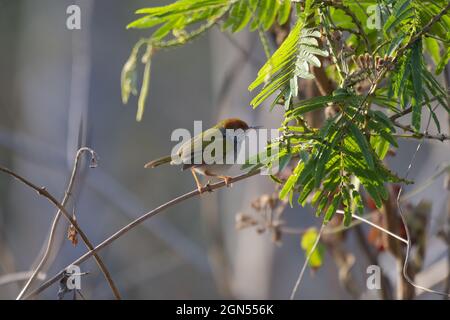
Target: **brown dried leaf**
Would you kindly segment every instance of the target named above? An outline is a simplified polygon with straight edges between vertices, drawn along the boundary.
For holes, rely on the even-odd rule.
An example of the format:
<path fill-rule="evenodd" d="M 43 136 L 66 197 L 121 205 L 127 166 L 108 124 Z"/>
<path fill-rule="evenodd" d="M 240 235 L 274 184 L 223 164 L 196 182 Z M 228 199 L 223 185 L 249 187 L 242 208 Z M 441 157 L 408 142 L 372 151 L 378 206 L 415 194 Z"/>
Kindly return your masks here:
<path fill-rule="evenodd" d="M 78 243 L 78 233 L 73 224 L 70 224 L 69 228 L 68 229 L 67 237 L 71 242 L 75 247 Z M 73 216 L 73 220 L 76 221 L 76 218 L 74 213 Z"/>

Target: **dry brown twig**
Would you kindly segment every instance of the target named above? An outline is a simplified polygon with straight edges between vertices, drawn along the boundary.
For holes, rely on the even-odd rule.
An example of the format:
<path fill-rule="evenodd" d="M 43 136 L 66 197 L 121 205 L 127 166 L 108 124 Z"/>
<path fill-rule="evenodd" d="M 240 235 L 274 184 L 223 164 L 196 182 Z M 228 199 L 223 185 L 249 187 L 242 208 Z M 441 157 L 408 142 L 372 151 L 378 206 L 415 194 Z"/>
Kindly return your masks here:
<path fill-rule="evenodd" d="M 52 224 L 46 245 L 44 253 L 37 266 L 32 273 L 30 278 L 28 280 L 18 296 L 17 299 L 20 300 L 30 287 L 32 283 L 40 272 L 50 256 L 52 245 L 54 241 L 56 234 L 56 230 L 57 226 L 62 214 L 62 210 L 58 209 L 53 220 Z M 76 176 L 79 168 L 79 164 L 81 157 L 85 153 L 89 153 L 91 156 L 91 162 L 90 167 L 92 168 L 97 166 L 97 160 L 98 158 L 96 154 L 92 149 L 85 147 L 78 149 L 75 159 L 70 179 L 62 201 L 61 200 L 61 205 L 65 207 L 72 193 L 73 188 Z"/>
<path fill-rule="evenodd" d="M 78 265 L 82 263 L 102 249 L 106 247 L 116 240 L 124 235 L 148 219 L 173 206 L 183 202 L 200 194 L 199 190 L 196 189 L 171 200 L 148 212 L 142 215 L 131 222 L 106 239 L 95 247 L 71 263 L 70 265 Z M 48 280 L 38 288 L 25 297 L 26 300 L 34 297 L 44 291 L 63 277 L 66 269 L 66 267 Z M 260 173 L 260 170 L 256 170 L 231 178 L 230 183 L 241 181 L 254 176 Z M 214 184 L 208 184 L 202 188 L 201 192 L 211 192 L 217 189 L 219 189 L 225 186 L 225 182 L 219 182 Z M 374 224 L 360 217 L 354 216 L 356 218 L 360 219 L 365 223 L 367 223 L 403 241 L 405 240 Z M 341 213 L 340 209 L 337 213 Z"/>
<path fill-rule="evenodd" d="M 92 249 L 71 263 L 70 265 L 78 265 L 85 261 L 96 253 L 127 233 L 148 219 L 167 209 L 168 208 L 183 202 L 200 194 L 199 190 L 196 189 L 171 200 L 148 212 L 142 215 L 125 226 Z M 56 282 L 64 275 L 65 269 L 64 269 L 48 280 L 38 288 L 25 297 L 25 299 L 33 298 Z M 237 182 L 259 174 L 261 170 L 256 170 L 231 178 L 230 183 Z M 225 182 L 219 182 L 214 184 L 208 184 L 202 188 L 202 192 L 211 192 L 225 186 Z"/>
<path fill-rule="evenodd" d="M 10 273 L 0 276 L 0 286 L 8 285 L 12 283 L 21 281 L 25 281 L 31 277 L 33 273 L 32 271 L 25 271 L 27 272 L 22 272 Z M 37 274 L 36 278 L 40 280 L 45 280 L 46 276 L 46 274 L 41 272 Z"/>
<path fill-rule="evenodd" d="M 0 171 L 5 173 L 11 176 L 22 183 L 34 190 L 41 196 L 46 198 L 50 202 L 59 210 L 61 211 L 66 218 L 74 227 L 79 234 L 85 244 L 91 251 L 94 247 L 85 234 L 80 228 L 77 223 L 67 211 L 63 205 L 50 193 L 49 193 L 45 187 L 40 187 L 31 182 L 25 178 L 9 169 L 0 166 Z M 120 299 L 120 294 L 112 279 L 110 274 L 102 260 L 95 252 L 94 257 L 100 269 L 104 275 L 116 299 Z M 17 298 L 18 299 L 22 299 L 25 292 L 23 289 Z"/>

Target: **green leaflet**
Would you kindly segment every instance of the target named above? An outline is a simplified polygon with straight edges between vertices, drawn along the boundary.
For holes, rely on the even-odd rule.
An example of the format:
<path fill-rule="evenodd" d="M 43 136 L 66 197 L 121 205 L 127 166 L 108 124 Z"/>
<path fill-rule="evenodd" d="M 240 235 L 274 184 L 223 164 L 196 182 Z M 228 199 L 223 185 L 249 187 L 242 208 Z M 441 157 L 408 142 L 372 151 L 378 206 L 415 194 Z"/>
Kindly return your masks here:
<path fill-rule="evenodd" d="M 147 50 L 147 51 L 145 55 L 145 67 L 143 75 L 143 79 L 140 93 L 138 101 L 138 109 L 136 117 L 136 121 L 140 122 L 142 119 L 145 108 L 145 106 L 147 99 L 150 80 L 151 61 L 152 47 L 148 45 Z"/>
<path fill-rule="evenodd" d="M 301 161 L 299 161 L 296 167 L 284 185 L 279 195 L 280 199 L 284 199 L 293 188 L 299 177 L 300 172 L 303 170 L 305 164 Z"/>
<path fill-rule="evenodd" d="M 448 47 L 447 48 L 446 53 L 443 55 L 436 68 L 436 74 L 438 75 L 442 72 L 449 61 L 450 57 L 450 46 Z"/>
<path fill-rule="evenodd" d="M 282 0 L 282 3 L 279 10 L 278 21 L 279 24 L 282 25 L 286 23 L 288 21 L 290 12 L 291 12 L 291 1 L 289 0 Z"/>
<path fill-rule="evenodd" d="M 319 49 L 317 40 L 320 36 L 319 31 L 312 29 L 303 29 L 304 23 L 303 18 L 299 17 L 295 25 L 286 39 L 266 63 L 259 71 L 257 77 L 249 87 L 250 91 L 263 84 L 263 88 L 251 102 L 251 105 L 256 108 L 267 98 L 278 90 L 283 90 L 293 82 L 290 81 L 297 81 L 297 78 L 303 78 L 310 79 L 314 77 L 309 70 L 310 65 L 320 66 L 321 64 L 317 56 L 328 56 L 326 51 Z"/>
<path fill-rule="evenodd" d="M 338 194 L 335 194 L 331 203 L 327 209 L 326 214 L 325 212 L 324 222 L 326 223 L 330 221 L 336 212 L 342 200 L 342 198 L 341 194 L 337 193 Z"/>
<path fill-rule="evenodd" d="M 286 117 L 294 116 L 298 116 L 311 111 L 321 108 L 325 106 L 329 103 L 340 103 L 350 99 L 352 99 L 356 96 L 349 94 L 345 94 L 343 95 L 334 95 L 314 97 L 314 98 L 303 100 L 298 103 L 294 104 L 293 109 L 286 114 Z"/>
<path fill-rule="evenodd" d="M 344 206 L 344 226 L 348 227 L 350 224 L 352 220 L 352 212 L 351 210 L 352 200 L 349 189 L 346 187 L 345 186 L 342 190 L 342 198 L 343 196 L 342 202 Z"/>
<path fill-rule="evenodd" d="M 355 190 L 354 190 L 352 194 L 353 201 L 352 204 L 352 211 L 353 213 L 357 213 L 359 215 L 363 215 L 364 211 L 364 205 L 360 193 Z"/>
<path fill-rule="evenodd" d="M 250 23 L 250 30 L 254 31 L 259 28 L 265 31 L 269 30 L 276 21 L 280 24 L 284 24 L 288 20 L 291 9 L 291 5 L 289 0 L 262 0 L 258 1 L 250 0 L 240 0 L 235 1 L 223 26 L 223 29 L 230 29 L 233 33 L 241 31 Z"/>
<path fill-rule="evenodd" d="M 374 169 L 374 162 L 371 149 L 369 143 L 368 143 L 366 138 L 358 128 L 351 122 L 349 122 L 348 125 L 349 130 L 352 135 L 356 140 L 367 163 L 370 169 Z"/>
<path fill-rule="evenodd" d="M 319 187 L 323 177 L 324 177 L 324 172 L 327 164 L 331 158 L 332 153 L 334 148 L 338 142 L 340 138 L 340 133 L 335 131 L 334 135 L 331 136 L 330 143 L 323 146 L 321 151 L 319 153 L 317 160 L 317 164 L 315 170 L 314 176 L 315 182 L 315 187 Z"/>
<path fill-rule="evenodd" d="M 429 37 L 427 37 L 424 39 L 424 43 L 427 50 L 429 52 L 432 59 L 436 66 L 438 64 L 441 58 L 439 43 L 437 40 Z"/>
<path fill-rule="evenodd" d="M 184 30 L 187 26 L 202 20 L 205 21 L 222 9 L 229 7 L 229 0 L 198 0 L 194 1 L 190 0 L 180 0 L 171 4 L 164 6 L 141 9 L 135 12 L 138 14 L 145 14 L 145 16 L 128 24 L 127 28 L 137 28 L 141 29 L 146 28 L 150 28 L 159 24 L 165 24 L 177 19 L 184 18 L 184 23 L 178 27 Z"/>

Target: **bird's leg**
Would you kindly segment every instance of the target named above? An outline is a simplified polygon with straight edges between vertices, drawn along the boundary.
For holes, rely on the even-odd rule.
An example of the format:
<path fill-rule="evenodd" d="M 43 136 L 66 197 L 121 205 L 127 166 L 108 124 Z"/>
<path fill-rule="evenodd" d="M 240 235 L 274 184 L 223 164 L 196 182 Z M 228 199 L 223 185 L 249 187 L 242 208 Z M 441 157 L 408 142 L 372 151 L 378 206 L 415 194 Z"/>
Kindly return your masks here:
<path fill-rule="evenodd" d="M 226 183 L 224 184 L 228 187 L 232 186 L 231 185 L 230 179 L 231 181 L 232 177 L 228 176 L 217 175 L 212 173 L 207 170 L 205 170 L 205 175 L 213 177 L 216 177 L 221 179 Z"/>
<path fill-rule="evenodd" d="M 224 180 L 226 186 L 229 187 L 231 187 L 231 182 L 229 181 L 233 178 L 229 176 L 217 176 L 218 178 L 223 179 L 223 182 Z"/>
<path fill-rule="evenodd" d="M 207 191 L 211 193 L 213 192 L 212 188 L 211 187 L 211 183 L 209 179 L 204 187 L 206 190 Z"/>
<path fill-rule="evenodd" d="M 203 187 L 200 182 L 198 178 L 194 169 L 192 168 L 191 167 L 191 172 L 195 180 L 197 187 L 198 190 L 201 195 L 203 192 Z"/>

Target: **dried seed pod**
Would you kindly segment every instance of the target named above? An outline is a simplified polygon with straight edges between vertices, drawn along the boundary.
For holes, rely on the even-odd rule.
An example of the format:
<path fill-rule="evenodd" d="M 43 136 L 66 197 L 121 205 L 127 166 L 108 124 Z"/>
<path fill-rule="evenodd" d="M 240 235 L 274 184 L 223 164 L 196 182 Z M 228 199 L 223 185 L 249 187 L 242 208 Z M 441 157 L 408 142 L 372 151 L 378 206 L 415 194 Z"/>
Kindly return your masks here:
<path fill-rule="evenodd" d="M 375 65 L 378 66 L 381 59 L 380 56 L 377 55 L 375 58 Z"/>
<path fill-rule="evenodd" d="M 360 55 L 359 57 L 358 55 L 358 65 L 360 68 L 364 68 L 364 56 Z"/>
<path fill-rule="evenodd" d="M 373 64 L 373 60 L 372 56 L 369 55 L 369 53 L 366 53 L 365 56 L 365 68 L 368 69 L 372 68 Z"/>

